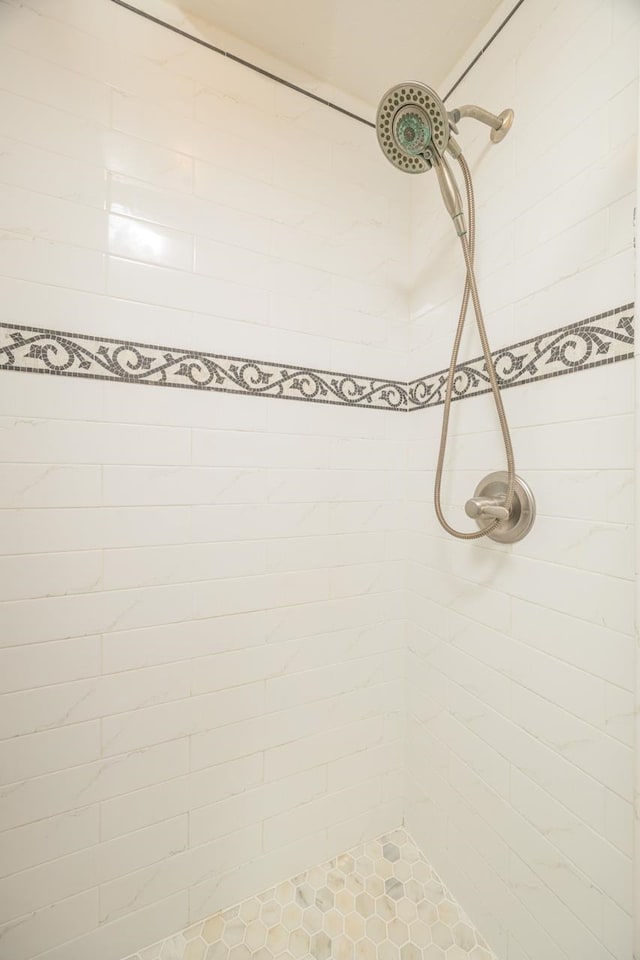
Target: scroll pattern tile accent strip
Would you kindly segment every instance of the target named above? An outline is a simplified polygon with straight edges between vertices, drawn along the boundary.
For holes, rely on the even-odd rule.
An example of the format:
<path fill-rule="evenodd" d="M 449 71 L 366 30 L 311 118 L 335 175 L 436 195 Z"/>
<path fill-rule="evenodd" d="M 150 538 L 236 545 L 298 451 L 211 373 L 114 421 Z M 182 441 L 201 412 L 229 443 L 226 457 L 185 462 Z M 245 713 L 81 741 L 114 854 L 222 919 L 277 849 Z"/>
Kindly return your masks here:
<path fill-rule="evenodd" d="M 0 369 L 202 390 L 404 412 L 442 405 L 447 381 L 447 370 L 425 376 L 410 383 L 190 350 L 5 323 L 0 323 Z M 633 357 L 634 329 L 633 303 L 615 309 L 493 352 L 502 389 L 623 360 Z M 453 388 L 453 399 L 457 400 L 489 392 L 485 360 L 481 357 L 458 365 Z"/>
<path fill-rule="evenodd" d="M 504 389 L 631 358 L 634 352 L 634 304 L 627 304 L 621 307 L 539 335 L 528 340 L 494 351 L 493 356 L 500 387 Z M 490 388 L 486 365 L 483 356 L 457 366 L 453 386 L 452 399 L 457 400 L 489 392 Z M 414 410 L 444 404 L 448 369 L 408 383 L 408 410 Z"/>
<path fill-rule="evenodd" d="M 0 369 L 165 386 L 373 408 L 407 412 L 407 383 L 342 373 L 183 349 L 2 323 L 0 327 Z"/>

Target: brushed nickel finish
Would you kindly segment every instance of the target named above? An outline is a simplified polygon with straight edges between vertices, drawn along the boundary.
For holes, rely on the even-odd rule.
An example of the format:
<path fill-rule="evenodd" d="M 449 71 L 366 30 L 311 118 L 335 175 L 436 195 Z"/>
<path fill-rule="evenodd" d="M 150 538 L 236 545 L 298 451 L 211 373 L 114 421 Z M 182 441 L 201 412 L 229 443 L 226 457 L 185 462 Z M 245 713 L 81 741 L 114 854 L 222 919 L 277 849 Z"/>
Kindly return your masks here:
<path fill-rule="evenodd" d="M 513 109 L 507 109 L 496 115 L 476 105 L 467 104 L 452 110 L 448 113 L 449 121 L 452 129 L 457 133 L 457 125 L 460 119 L 469 118 L 484 123 L 493 129 L 490 135 L 492 142 L 497 143 L 502 141 L 513 125 L 514 113 Z"/>
<path fill-rule="evenodd" d="M 508 423 L 501 396 L 499 381 L 487 335 L 474 268 L 475 238 L 475 200 L 470 171 L 458 144 L 451 136 L 451 131 L 457 134 L 457 122 L 465 116 L 491 126 L 491 139 L 495 142 L 502 140 L 512 125 L 513 110 L 505 110 L 498 116 L 475 105 L 466 105 L 448 112 L 435 91 L 420 83 L 403 83 L 390 88 L 383 97 L 377 111 L 376 128 L 379 144 L 388 161 L 404 172 L 417 173 L 435 169 L 442 197 L 460 240 L 466 268 L 466 279 L 446 384 L 443 417 L 434 488 L 434 507 L 439 524 L 452 536 L 462 540 L 474 540 L 484 536 L 503 542 L 511 542 L 526 534 L 528 527 L 520 534 L 525 518 L 514 504 L 516 476 L 513 448 Z M 505 489 L 477 497 L 466 506 L 468 514 L 476 518 L 479 530 L 459 531 L 449 524 L 442 511 L 441 490 L 453 388 L 460 345 L 470 303 L 472 304 L 504 445 L 507 467 Z M 457 161 L 464 177 L 468 216 L 468 224 L 456 178 L 445 156 L 445 150 Z M 514 537 L 511 533 L 517 511 L 519 524 Z"/>
<path fill-rule="evenodd" d="M 376 131 L 379 144 L 388 161 L 404 172 L 415 174 L 425 172 L 431 169 L 435 157 L 441 155 L 446 149 L 450 134 L 449 118 L 445 107 L 436 92 L 424 84 L 416 82 L 405 82 L 391 87 L 381 99 L 376 116 Z M 430 133 L 430 139 L 422 151 L 417 153 L 403 144 L 398 136 L 398 123 L 410 111 L 419 123 L 428 128 Z"/>
<path fill-rule="evenodd" d="M 514 121 L 514 111 L 511 109 L 505 109 L 499 116 L 501 123 L 499 127 L 492 130 L 490 137 L 493 143 L 498 143 L 502 141 L 510 130 Z"/>
<path fill-rule="evenodd" d="M 491 528 L 486 530 L 486 536 L 497 542 L 507 544 L 517 542 L 528 534 L 535 520 L 536 512 L 535 498 L 529 486 L 519 476 L 515 477 L 512 506 L 508 511 L 505 507 L 505 500 L 508 489 L 508 472 L 498 471 L 485 476 L 477 486 L 473 497 L 465 505 L 466 514 L 475 519 L 480 529 Z"/>
<path fill-rule="evenodd" d="M 509 518 L 510 514 L 508 509 L 504 506 L 504 502 L 502 498 L 480 497 L 475 497 L 467 501 L 465 505 L 465 511 L 468 516 L 473 519 L 477 519 L 483 517 L 488 517 L 494 519 L 505 520 Z"/>

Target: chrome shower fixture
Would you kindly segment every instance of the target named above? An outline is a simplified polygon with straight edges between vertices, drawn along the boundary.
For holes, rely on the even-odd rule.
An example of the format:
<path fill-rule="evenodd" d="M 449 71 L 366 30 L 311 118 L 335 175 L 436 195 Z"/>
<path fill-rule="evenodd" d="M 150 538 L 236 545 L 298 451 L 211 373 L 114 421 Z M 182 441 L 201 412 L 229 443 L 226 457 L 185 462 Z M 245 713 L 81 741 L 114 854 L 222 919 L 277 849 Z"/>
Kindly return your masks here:
<path fill-rule="evenodd" d="M 376 130 L 380 147 L 390 163 L 403 172 L 415 174 L 435 169 L 444 203 L 460 239 L 466 266 L 466 277 L 462 301 L 446 384 L 443 419 L 435 482 L 434 505 L 438 521 L 449 534 L 459 539 L 472 540 L 485 536 L 502 543 L 511 543 L 521 539 L 527 534 L 535 518 L 535 502 L 529 488 L 516 474 L 511 438 L 484 322 L 474 269 L 475 237 L 475 203 L 470 170 L 451 131 L 458 133 L 457 125 L 462 118 L 471 118 L 491 126 L 491 140 L 495 143 L 501 142 L 512 127 L 514 115 L 510 108 L 497 115 L 474 105 L 465 105 L 448 112 L 435 90 L 421 83 L 407 82 L 393 86 L 383 96 L 377 111 Z M 483 351 L 488 379 L 498 415 L 506 455 L 507 471 L 492 474 L 481 482 L 466 506 L 466 514 L 475 520 L 479 530 L 472 532 L 458 531 L 447 522 L 442 511 L 441 489 L 453 387 L 460 345 L 470 300 L 473 306 Z M 468 216 L 468 225 L 460 192 L 446 154 L 458 162 L 464 178 Z"/>

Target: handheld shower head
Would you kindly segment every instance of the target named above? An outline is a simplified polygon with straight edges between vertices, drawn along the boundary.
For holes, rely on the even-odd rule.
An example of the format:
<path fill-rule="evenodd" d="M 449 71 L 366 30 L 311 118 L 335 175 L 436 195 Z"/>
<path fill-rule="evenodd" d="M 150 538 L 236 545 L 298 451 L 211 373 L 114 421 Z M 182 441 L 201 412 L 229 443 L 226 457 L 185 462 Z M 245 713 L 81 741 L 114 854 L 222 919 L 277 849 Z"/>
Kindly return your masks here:
<path fill-rule="evenodd" d="M 408 82 L 396 85 L 389 89 L 382 98 L 377 111 L 376 126 L 378 140 L 384 154 L 391 163 L 402 171 L 410 173 L 421 173 L 430 169 L 441 157 L 449 142 L 450 136 L 450 124 L 445 106 L 436 93 L 424 84 Z"/>
<path fill-rule="evenodd" d="M 417 83 L 404 83 L 392 87 L 383 97 L 378 108 L 376 128 L 379 143 L 388 160 L 401 171 L 419 174 L 435 167 L 444 202 L 459 235 L 466 233 L 461 199 L 455 179 L 444 156 L 447 147 L 455 155 L 459 155 L 459 149 L 451 138 L 449 118 L 444 104 L 433 90 L 425 85 Z"/>

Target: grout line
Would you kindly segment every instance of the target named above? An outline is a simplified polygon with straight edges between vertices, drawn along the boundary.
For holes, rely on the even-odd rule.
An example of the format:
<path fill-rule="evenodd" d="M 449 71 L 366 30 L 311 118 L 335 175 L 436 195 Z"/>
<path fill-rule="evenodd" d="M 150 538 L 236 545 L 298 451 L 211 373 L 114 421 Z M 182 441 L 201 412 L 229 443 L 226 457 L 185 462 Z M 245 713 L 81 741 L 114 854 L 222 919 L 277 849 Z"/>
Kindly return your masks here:
<path fill-rule="evenodd" d="M 519 0 L 510 12 L 466 68 L 447 93 L 442 99 L 444 103 L 457 88 L 488 49 L 494 41 L 506 26 L 517 11 L 524 2 L 524 0 Z"/>
<path fill-rule="evenodd" d="M 128 3 L 123 0 L 111 0 L 117 5 L 182 37 L 249 69 L 258 74 L 338 112 L 371 128 L 375 128 L 375 123 L 325 98 L 319 96 L 261 67 L 254 63 L 229 52 L 207 41 L 187 32 Z"/>
<path fill-rule="evenodd" d="M 230 60 L 258 74 L 371 128 L 375 129 L 375 123 L 341 106 L 271 72 L 250 61 L 240 57 L 159 18 L 123 0 L 111 0 L 117 5 L 145 19 Z M 525 1 L 519 0 L 465 69 L 444 97 L 443 102 L 447 100 L 486 52 Z"/>
<path fill-rule="evenodd" d="M 459 644 L 457 637 L 453 636 L 441 640 L 439 644 L 450 644 L 459 655 L 475 662 L 494 675 L 500 677 L 513 686 L 519 687 L 575 720 L 590 727 L 598 733 L 632 752 L 634 748 L 625 740 L 609 732 L 604 725 L 587 719 L 562 703 L 547 696 L 518 676 L 500 670 L 478 654 L 472 653 Z M 598 680 L 604 685 L 610 685 L 629 694 L 628 689 L 561 658 L 553 655 L 503 631 L 493 631 L 516 645 L 552 661 L 556 660 L 576 672 Z M 465 685 L 443 666 L 434 665 L 432 650 L 424 654 L 414 648 L 409 648 L 409 652 L 425 664 L 436 670 L 459 688 L 468 696 L 481 702 L 481 695 L 471 687 Z M 497 706 L 485 698 L 486 705 L 505 720 L 520 727 L 532 736 L 536 736 Z M 477 624 L 475 620 L 456 611 L 457 616 L 472 624 Z M 546 741 L 542 741 L 553 751 L 564 757 L 556 746 L 552 746 Z M 596 777 L 589 773 L 590 777 L 598 782 Z M 612 787 L 606 786 L 612 792 L 616 792 Z M 411 684 L 414 678 L 409 678 Z"/>
<path fill-rule="evenodd" d="M 506 844 L 509 853 L 523 862 L 544 886 L 549 893 L 570 913 L 574 916 L 579 924 L 588 931 L 591 937 L 604 947 L 604 941 L 592 930 L 585 926 L 584 922 L 575 912 L 564 897 L 548 884 L 547 880 L 526 861 L 520 851 L 510 844 Z M 460 755 L 453 751 L 458 761 L 462 764 L 480 781 L 482 785 L 498 798 L 503 805 L 513 810 L 536 830 L 544 838 L 545 834 L 518 810 L 512 806 L 511 801 L 504 797 Z M 510 878 L 500 876 L 493 864 L 489 862 L 483 852 L 469 840 L 469 830 L 462 828 L 456 822 L 454 825 L 461 839 L 470 842 L 476 854 L 493 873 L 507 886 L 512 886 Z M 558 942 L 555 934 L 540 925 L 540 928 L 552 944 L 562 951 L 562 957 L 568 959 L 568 955 Z M 538 919 L 516 888 L 515 897 L 534 922 L 538 924 Z M 456 787 L 452 786 L 457 796 L 461 798 L 466 808 L 473 809 L 472 804 L 468 796 Z M 593 880 L 583 868 L 575 867 L 590 886 L 594 886 Z M 476 811 L 478 816 L 492 832 L 496 832 L 493 823 L 489 822 L 485 815 Z M 415 788 L 424 796 L 424 788 L 414 775 L 409 774 Z M 465 871 L 460 867 L 468 882 L 476 886 Z M 605 897 L 618 906 L 618 902 L 605 893 Z M 609 960 L 613 960 L 612 955 L 607 951 Z M 563 854 L 566 859 L 571 860 L 567 855 Z"/>

